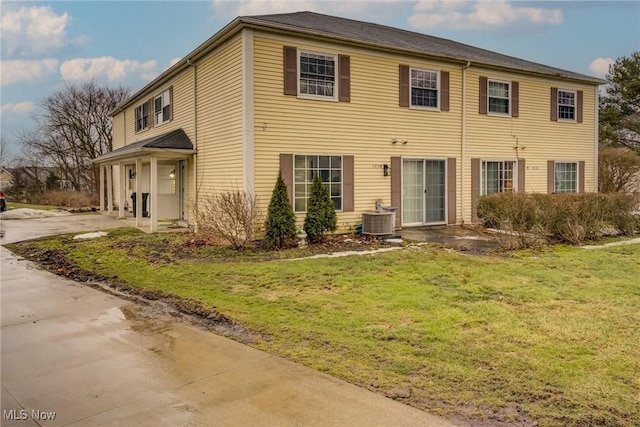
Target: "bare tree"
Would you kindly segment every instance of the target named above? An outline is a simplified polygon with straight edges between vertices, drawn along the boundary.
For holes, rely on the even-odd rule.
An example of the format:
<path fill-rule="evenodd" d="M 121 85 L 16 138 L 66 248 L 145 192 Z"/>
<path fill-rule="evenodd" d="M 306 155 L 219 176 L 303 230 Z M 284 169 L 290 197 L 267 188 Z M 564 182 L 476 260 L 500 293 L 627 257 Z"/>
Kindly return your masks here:
<path fill-rule="evenodd" d="M 7 140 L 4 136 L 0 136 L 0 165 L 5 166 L 9 160 L 10 154 Z"/>
<path fill-rule="evenodd" d="M 599 154 L 599 188 L 601 192 L 634 192 L 640 190 L 640 154 L 627 147 L 621 146 L 617 147 L 602 147 Z"/>
<path fill-rule="evenodd" d="M 43 100 L 41 106 L 44 112 L 33 117 L 39 126 L 33 131 L 24 133 L 18 137 L 23 145 L 42 162 L 58 167 L 65 179 L 72 183 L 77 190 L 84 190 L 92 194 L 98 192 L 99 180 L 99 171 L 92 165 L 91 160 L 112 150 L 112 120 L 109 113 L 129 97 L 129 89 L 121 87 L 113 88 L 99 85 L 95 80 L 77 85 L 69 83 Z"/>

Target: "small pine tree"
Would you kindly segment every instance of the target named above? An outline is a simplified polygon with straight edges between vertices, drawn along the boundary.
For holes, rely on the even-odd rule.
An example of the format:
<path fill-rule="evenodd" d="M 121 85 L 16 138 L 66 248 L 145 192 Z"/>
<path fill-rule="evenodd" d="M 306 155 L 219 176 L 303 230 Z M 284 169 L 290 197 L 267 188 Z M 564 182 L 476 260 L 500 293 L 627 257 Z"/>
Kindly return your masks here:
<path fill-rule="evenodd" d="M 323 185 L 320 175 L 316 174 L 314 178 L 307 204 L 307 212 L 304 223 L 304 229 L 311 243 L 321 242 L 324 238 L 326 231 L 334 231 L 337 227 L 337 220 L 334 203 L 331 199 L 329 191 L 327 186 Z"/>
<path fill-rule="evenodd" d="M 272 246 L 276 246 L 282 248 L 288 239 L 294 239 L 296 235 L 296 231 L 295 216 L 291 205 L 289 201 L 286 184 L 282 178 L 281 172 L 279 172 L 269 205 L 265 226 L 267 243 Z"/>

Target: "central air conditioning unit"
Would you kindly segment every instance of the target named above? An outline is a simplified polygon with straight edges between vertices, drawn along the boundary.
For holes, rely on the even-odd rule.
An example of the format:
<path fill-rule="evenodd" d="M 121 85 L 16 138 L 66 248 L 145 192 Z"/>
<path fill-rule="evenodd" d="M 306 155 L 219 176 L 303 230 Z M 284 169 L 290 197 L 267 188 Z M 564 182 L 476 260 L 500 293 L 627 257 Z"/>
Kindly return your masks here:
<path fill-rule="evenodd" d="M 395 216 L 395 212 L 385 211 L 371 211 L 362 213 L 362 233 L 369 235 L 389 235 L 394 234 Z"/>

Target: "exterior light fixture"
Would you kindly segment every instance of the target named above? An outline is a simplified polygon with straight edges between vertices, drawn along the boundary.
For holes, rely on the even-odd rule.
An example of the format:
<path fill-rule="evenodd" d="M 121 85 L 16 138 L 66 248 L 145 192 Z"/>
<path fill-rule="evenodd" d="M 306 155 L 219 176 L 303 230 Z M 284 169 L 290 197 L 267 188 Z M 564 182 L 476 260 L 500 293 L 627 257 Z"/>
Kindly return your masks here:
<path fill-rule="evenodd" d="M 175 169 L 174 169 L 170 171 L 169 178 L 171 179 L 175 179 Z"/>
<path fill-rule="evenodd" d="M 388 164 L 384 164 L 383 167 L 383 175 L 386 176 L 384 177 L 389 176 L 389 171 L 390 169 Z"/>

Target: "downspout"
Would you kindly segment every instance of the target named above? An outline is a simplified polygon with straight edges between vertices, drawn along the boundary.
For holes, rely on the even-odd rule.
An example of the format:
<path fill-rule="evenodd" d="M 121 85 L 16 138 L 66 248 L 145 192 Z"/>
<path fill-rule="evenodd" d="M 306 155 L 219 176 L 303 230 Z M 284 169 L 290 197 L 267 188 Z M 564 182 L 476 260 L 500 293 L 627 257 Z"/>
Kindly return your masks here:
<path fill-rule="evenodd" d="M 594 179 L 594 191 L 597 192 L 599 191 L 599 85 L 595 85 L 595 93 L 594 97 L 595 101 L 595 111 L 594 115 L 595 119 L 594 128 Z"/>
<path fill-rule="evenodd" d="M 194 139 L 193 143 L 195 152 L 193 155 L 193 172 L 194 192 L 193 196 L 195 203 L 197 207 L 198 192 L 197 179 L 197 155 L 198 149 L 197 144 L 198 138 L 197 115 L 197 84 L 196 65 L 187 57 L 186 64 L 192 68 L 193 72 L 192 86 L 193 96 L 193 115 Z M 189 221 L 194 220 L 194 230 L 196 233 L 198 228 L 197 217 L 193 211 L 194 216 L 193 220 L 190 215 L 189 216 Z"/>
<path fill-rule="evenodd" d="M 471 66 L 471 62 L 468 60 L 466 65 L 462 67 L 462 108 L 461 127 L 462 125 L 461 134 L 461 205 L 462 223 L 464 224 L 465 220 L 466 180 L 466 71 Z"/>

